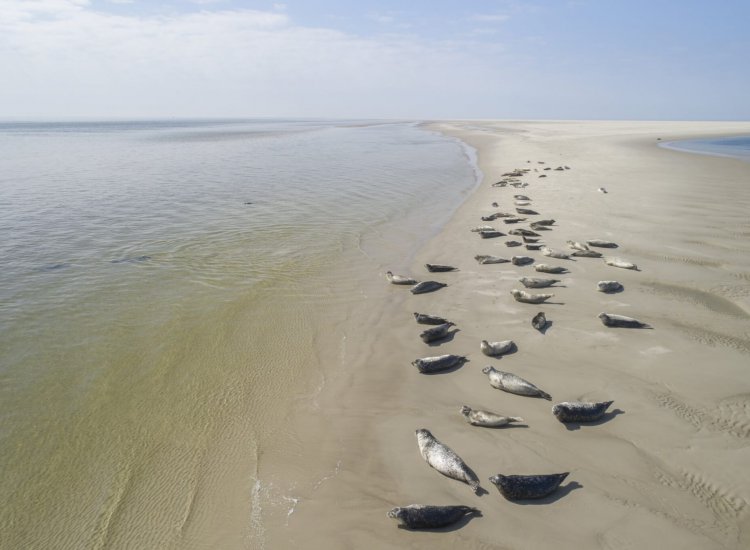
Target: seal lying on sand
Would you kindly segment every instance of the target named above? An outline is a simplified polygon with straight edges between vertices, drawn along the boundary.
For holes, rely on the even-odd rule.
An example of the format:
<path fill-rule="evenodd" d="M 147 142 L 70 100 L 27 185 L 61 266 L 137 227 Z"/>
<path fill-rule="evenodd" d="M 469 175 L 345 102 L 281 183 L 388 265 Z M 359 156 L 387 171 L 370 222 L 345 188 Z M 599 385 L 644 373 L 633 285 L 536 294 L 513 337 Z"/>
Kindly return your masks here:
<path fill-rule="evenodd" d="M 427 329 L 420 334 L 420 338 L 421 338 L 423 342 L 428 343 L 445 338 L 448 336 L 450 328 L 455 324 L 451 322 L 446 322 L 446 323 Z"/>
<path fill-rule="evenodd" d="M 535 397 L 541 397 L 551 401 L 551 396 L 537 387 L 533 384 L 521 378 L 514 374 L 497 370 L 490 366 L 486 366 L 481 372 L 488 375 L 490 385 L 497 389 L 519 395 Z"/>
<path fill-rule="evenodd" d="M 605 258 L 605 263 L 611 266 L 625 269 L 629 269 L 638 271 L 637 265 L 622 259 L 618 258 Z"/>
<path fill-rule="evenodd" d="M 537 272 L 541 272 L 553 274 L 560 274 L 567 273 L 568 269 L 564 267 L 560 266 L 553 266 L 546 264 L 538 264 L 533 267 Z"/>
<path fill-rule="evenodd" d="M 492 231 L 497 231 L 494 227 L 486 225 L 482 225 L 484 226 L 478 226 L 471 229 L 470 231 L 473 232 Z"/>
<path fill-rule="evenodd" d="M 448 286 L 447 284 L 434 281 L 424 281 L 417 284 L 410 289 L 411 294 L 418 294 L 432 292 L 444 287 Z"/>
<path fill-rule="evenodd" d="M 555 224 L 556 220 L 552 219 L 541 219 L 543 220 L 538 220 L 533 223 L 540 226 L 551 226 Z"/>
<path fill-rule="evenodd" d="M 516 210 L 519 214 L 526 215 L 538 215 L 538 212 L 535 211 L 531 209 L 523 208 L 518 208 L 517 206 Z"/>
<path fill-rule="evenodd" d="M 543 475 L 511 475 L 507 476 L 500 474 L 488 478 L 498 489 L 501 494 L 507 499 L 512 501 L 515 500 L 536 499 L 545 497 L 557 490 L 560 485 L 569 474 L 569 472 L 564 473 Z"/>
<path fill-rule="evenodd" d="M 454 271 L 458 269 L 454 266 L 435 264 L 428 264 L 430 263 L 424 265 L 429 272 L 443 272 Z"/>
<path fill-rule="evenodd" d="M 548 247 L 544 246 L 541 249 L 541 253 L 545 256 L 560 259 L 568 259 L 571 257 L 567 253 L 560 251 L 554 250 Z"/>
<path fill-rule="evenodd" d="M 467 515 L 482 515 L 478 509 L 463 505 L 450 505 L 442 506 L 430 505 L 412 504 L 404 507 L 396 507 L 392 509 L 387 513 L 387 517 L 400 521 L 399 527 L 410 529 L 432 529 L 444 527 L 451 525 L 457 522 Z"/>
<path fill-rule="evenodd" d="M 601 292 L 609 293 L 616 292 L 623 290 L 623 285 L 617 281 L 599 281 L 597 284 L 597 290 Z"/>
<path fill-rule="evenodd" d="M 494 230 L 496 231 L 481 231 L 478 233 L 480 237 L 484 239 L 500 237 L 505 235 L 504 233 Z"/>
<path fill-rule="evenodd" d="M 510 417 L 501 415 L 488 411 L 472 409 L 465 405 L 461 407 L 460 412 L 471 425 L 483 427 L 501 427 L 514 422 L 524 422 L 523 418 L 517 417 Z"/>
<path fill-rule="evenodd" d="M 632 328 L 653 328 L 647 324 L 630 317 L 620 315 L 604 313 L 600 313 L 598 316 L 604 325 L 609 327 Z"/>
<path fill-rule="evenodd" d="M 401 285 L 414 285 L 420 282 L 415 279 L 408 277 L 393 274 L 391 271 L 387 271 L 386 276 L 387 280 L 392 284 Z"/>
<path fill-rule="evenodd" d="M 521 266 L 530 264 L 534 262 L 534 258 L 527 256 L 512 256 L 511 261 L 514 265 Z"/>
<path fill-rule="evenodd" d="M 544 312 L 540 312 L 533 317 L 531 323 L 533 327 L 541 332 L 547 325 L 547 321 Z"/>
<path fill-rule="evenodd" d="M 567 243 L 569 247 L 575 250 L 579 250 L 581 251 L 585 250 L 589 250 L 589 247 L 585 244 L 576 241 L 568 240 Z"/>
<path fill-rule="evenodd" d="M 486 340 L 482 340 L 480 344 L 480 349 L 484 355 L 495 357 L 500 356 L 509 352 L 513 349 L 515 345 L 513 341 L 509 340 L 497 342 L 489 342 Z"/>
<path fill-rule="evenodd" d="M 449 354 L 439 356 L 420 358 L 412 362 L 412 365 L 416 366 L 420 373 L 428 374 L 448 369 L 458 365 L 461 365 L 468 360 L 465 356 L 461 356 Z"/>
<path fill-rule="evenodd" d="M 590 246 L 608 248 L 617 248 L 618 246 L 616 243 L 609 241 L 601 239 L 592 239 L 585 242 Z"/>
<path fill-rule="evenodd" d="M 471 471 L 460 457 L 451 449 L 442 443 L 433 436 L 429 430 L 425 429 L 416 429 L 416 435 L 420 453 L 425 461 L 433 468 L 445 476 L 467 483 L 475 493 L 479 493 L 480 489 L 479 481 L 475 474 Z"/>
<path fill-rule="evenodd" d="M 545 288 L 557 283 L 561 280 L 552 279 L 540 278 L 535 278 L 523 277 L 518 280 L 527 288 Z"/>
<path fill-rule="evenodd" d="M 522 236 L 533 237 L 538 237 L 542 236 L 533 231 L 527 229 L 521 228 L 517 228 L 510 231 L 509 232 L 510 235 Z"/>
<path fill-rule="evenodd" d="M 552 408 L 553 415 L 562 423 L 571 422 L 592 422 L 600 419 L 604 414 L 613 401 L 607 401 L 605 402 L 564 402 L 556 404 Z"/>
<path fill-rule="evenodd" d="M 414 312 L 413 314 L 417 323 L 419 324 L 436 325 L 440 325 L 449 322 L 441 317 L 440 317 Z"/>
<path fill-rule="evenodd" d="M 488 255 L 476 255 L 475 258 L 479 264 L 485 264 L 506 263 L 512 261 L 510 260 L 496 256 Z"/>
<path fill-rule="evenodd" d="M 569 255 L 572 257 L 580 257 L 599 258 L 603 255 L 599 252 L 591 250 L 576 250 Z"/>
<path fill-rule="evenodd" d="M 522 290 L 514 289 L 509 291 L 516 301 L 524 303 L 534 304 L 538 304 L 542 303 L 550 298 L 554 296 L 554 294 L 531 294 Z"/>

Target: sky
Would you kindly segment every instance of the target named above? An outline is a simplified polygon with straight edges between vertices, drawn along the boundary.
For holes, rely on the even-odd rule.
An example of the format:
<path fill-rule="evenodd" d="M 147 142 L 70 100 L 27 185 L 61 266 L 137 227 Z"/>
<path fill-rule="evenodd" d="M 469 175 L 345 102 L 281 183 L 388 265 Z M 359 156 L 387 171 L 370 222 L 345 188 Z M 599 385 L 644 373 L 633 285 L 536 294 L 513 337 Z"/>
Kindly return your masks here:
<path fill-rule="evenodd" d="M 455 119 L 459 118 L 542 119 L 750 120 L 750 0 L 285 0 L 0 0 L 0 119 L 72 119 L 276 117 L 299 118 Z"/>

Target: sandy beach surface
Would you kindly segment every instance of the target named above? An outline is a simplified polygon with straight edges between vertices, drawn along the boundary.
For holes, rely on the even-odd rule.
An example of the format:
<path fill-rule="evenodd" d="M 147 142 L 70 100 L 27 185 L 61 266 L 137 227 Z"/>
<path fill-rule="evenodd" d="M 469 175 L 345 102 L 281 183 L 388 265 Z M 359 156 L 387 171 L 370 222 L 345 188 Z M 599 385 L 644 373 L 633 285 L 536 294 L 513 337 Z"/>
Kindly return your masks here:
<path fill-rule="evenodd" d="M 703 549 L 750 548 L 750 162 L 683 153 L 658 147 L 658 140 L 750 133 L 749 123 L 623 122 L 466 122 L 431 123 L 427 128 L 460 138 L 477 149 L 484 180 L 415 258 L 395 258 L 361 288 L 361 302 L 323 321 L 321 339 L 313 344 L 320 361 L 330 363 L 323 392 L 300 402 L 296 417 L 288 419 L 297 445 L 263 457 L 260 477 L 280 483 L 315 478 L 295 485 L 295 503 L 263 508 L 261 546 L 269 548 L 657 548 Z M 540 232 L 541 240 L 553 249 L 572 251 L 565 242 L 606 238 L 620 247 L 594 250 L 638 264 L 639 271 L 615 268 L 596 258 L 555 259 L 504 243 L 516 236 L 482 239 L 469 229 L 488 224 L 505 233 L 541 218 L 554 218 L 553 230 Z M 510 294 L 521 277 L 546 277 L 531 266 L 481 265 L 473 258 L 479 254 L 507 257 L 524 253 L 541 263 L 567 266 L 548 303 L 537 306 L 516 302 Z M 391 507 L 412 504 L 470 504 L 483 514 L 447 529 L 423 532 L 402 530 L 385 514 Z M 424 463 L 414 433 L 424 427 L 459 454 L 477 474 L 486 493 L 475 495 L 466 484 L 445 477 Z M 571 472 L 556 494 L 539 501 L 507 502 L 487 479 L 494 474 L 542 474 Z M 552 403 L 614 400 L 605 418 L 592 425 L 564 425 L 551 414 Z M 491 387 L 481 369 L 488 365 L 520 375 L 552 395 L 552 401 L 509 394 Z M 462 404 L 525 419 L 520 426 L 493 429 L 470 426 L 458 412 Z M 428 346 L 418 336 L 427 326 L 415 324 L 412 311 L 444 316 L 459 330 L 448 340 Z M 416 358 L 449 353 L 468 356 L 469 361 L 459 369 L 429 377 L 410 364 Z M 449 284 L 437 292 L 417 296 L 385 281 L 385 270 Z M 515 226 L 479 218 L 497 211 L 515 212 L 514 194 L 528 195 L 534 214 Z M 596 316 L 602 312 L 630 316 L 652 325 L 652 330 L 606 328 Z M 482 340 L 514 340 L 518 351 L 498 359 L 484 356 L 478 348 Z M 513 169 L 529 169 L 522 188 L 492 186 Z M 600 280 L 618 280 L 625 291 L 608 295 L 596 290 Z M 543 335 L 531 326 L 531 318 L 542 310 L 551 324 Z M 455 265 L 455 273 L 427 273 L 425 262 Z"/>

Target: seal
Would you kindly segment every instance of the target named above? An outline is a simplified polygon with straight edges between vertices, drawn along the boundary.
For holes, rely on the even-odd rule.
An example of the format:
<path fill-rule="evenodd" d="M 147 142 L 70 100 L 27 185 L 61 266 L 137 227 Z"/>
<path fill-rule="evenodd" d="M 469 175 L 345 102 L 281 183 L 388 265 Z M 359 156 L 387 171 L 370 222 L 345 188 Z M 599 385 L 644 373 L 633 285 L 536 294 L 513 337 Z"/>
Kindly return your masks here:
<path fill-rule="evenodd" d="M 598 190 L 599 192 L 605 194 L 609 192 L 603 187 L 599 187 Z"/>
<path fill-rule="evenodd" d="M 552 219 L 541 219 L 543 220 L 538 220 L 534 222 L 536 224 L 540 226 L 550 226 L 554 225 L 556 220 Z"/>
<path fill-rule="evenodd" d="M 523 277 L 518 280 L 527 288 L 544 288 L 549 287 L 554 284 L 562 281 L 555 279 L 537 278 Z"/>
<path fill-rule="evenodd" d="M 617 281 L 599 281 L 597 284 L 597 290 L 601 292 L 608 293 L 620 292 L 624 289 L 623 285 Z"/>
<path fill-rule="evenodd" d="M 505 241 L 505 245 L 508 247 L 515 247 L 522 246 L 522 243 L 518 241 L 512 240 L 508 240 L 510 241 Z"/>
<path fill-rule="evenodd" d="M 603 255 L 599 252 L 591 250 L 577 250 L 570 254 L 570 256 L 575 257 L 580 257 L 599 258 Z"/>
<path fill-rule="evenodd" d="M 417 323 L 419 324 L 434 325 L 440 325 L 448 322 L 445 318 L 414 312 L 413 314 Z"/>
<path fill-rule="evenodd" d="M 568 269 L 564 267 L 560 266 L 553 266 L 546 264 L 538 264 L 533 267 L 537 272 L 541 272 L 553 274 L 560 274 L 567 273 Z"/>
<path fill-rule="evenodd" d="M 443 272 L 454 271 L 458 269 L 453 266 L 448 265 L 434 264 L 430 264 L 428 263 L 424 265 L 429 272 Z"/>
<path fill-rule="evenodd" d="M 552 408 L 553 415 L 562 423 L 573 422 L 592 422 L 600 419 L 605 413 L 613 401 L 607 401 L 605 402 L 564 402 L 556 404 Z"/>
<path fill-rule="evenodd" d="M 517 200 L 524 200 L 528 201 L 531 200 L 528 196 L 519 194 L 517 194 L 512 197 Z"/>
<path fill-rule="evenodd" d="M 403 507 L 396 507 L 390 510 L 387 514 L 388 518 L 399 520 L 399 527 L 409 529 L 434 529 L 448 526 L 457 522 L 467 516 L 481 516 L 481 512 L 476 508 L 463 505 L 446 505 L 442 506 L 432 505 L 411 504 Z"/>
<path fill-rule="evenodd" d="M 507 259 L 495 256 L 489 255 L 476 255 L 475 258 L 479 264 L 487 264 L 506 263 L 512 261 Z"/>
<path fill-rule="evenodd" d="M 394 275 L 391 271 L 387 271 L 386 276 L 387 280 L 392 284 L 399 285 L 414 285 L 420 282 L 415 279 L 399 275 Z"/>
<path fill-rule="evenodd" d="M 507 224 L 513 224 L 522 222 L 526 221 L 526 218 L 523 218 L 514 217 L 510 218 L 506 218 L 502 221 Z"/>
<path fill-rule="evenodd" d="M 541 247 L 541 253 L 545 256 L 554 258 L 559 259 L 570 259 L 570 256 L 566 253 L 561 251 L 557 251 L 545 246 Z"/>
<path fill-rule="evenodd" d="M 477 495 L 480 492 L 481 488 L 477 477 L 468 467 L 460 457 L 450 448 L 442 443 L 433 436 L 429 430 L 425 429 L 416 429 L 417 440 L 421 456 L 431 467 L 447 477 L 467 483 Z"/>
<path fill-rule="evenodd" d="M 542 303 L 550 298 L 554 296 L 554 294 L 531 294 L 522 290 L 514 289 L 510 291 L 510 293 L 516 301 L 524 303 L 534 304 L 538 304 Z"/>
<path fill-rule="evenodd" d="M 569 471 L 564 473 L 540 475 L 509 475 L 507 476 L 500 474 L 490 477 L 488 480 L 494 484 L 505 498 L 512 501 L 518 500 L 537 499 L 545 497 L 556 491 L 564 480 L 569 475 Z"/>
<path fill-rule="evenodd" d="M 534 263 L 534 259 L 532 257 L 526 256 L 512 256 L 511 261 L 514 265 L 521 266 L 527 265 L 533 263 Z"/>
<path fill-rule="evenodd" d="M 532 244 L 538 243 L 540 239 L 539 238 L 535 238 L 524 236 L 522 236 L 523 243 Z"/>
<path fill-rule="evenodd" d="M 412 365 L 416 366 L 420 373 L 429 374 L 449 369 L 456 366 L 462 365 L 468 359 L 464 356 L 449 354 L 439 356 L 420 358 L 412 362 Z"/>
<path fill-rule="evenodd" d="M 473 409 L 465 405 L 459 410 L 469 424 L 482 427 L 502 427 L 514 422 L 524 422 L 524 419 L 520 417 L 510 417 L 501 415 L 488 411 Z"/>
<path fill-rule="evenodd" d="M 600 313 L 598 316 L 604 325 L 609 327 L 630 328 L 653 328 L 647 324 L 630 317 L 620 315 L 604 313 Z"/>
<path fill-rule="evenodd" d="M 575 250 L 583 251 L 585 250 L 589 250 L 589 247 L 585 244 L 576 241 L 568 240 L 567 243 L 569 247 Z"/>
<path fill-rule="evenodd" d="M 484 355 L 495 357 L 501 356 L 513 350 L 515 346 L 514 342 L 510 340 L 495 342 L 489 342 L 486 340 L 482 340 L 480 344 L 480 349 Z"/>
<path fill-rule="evenodd" d="M 494 227 L 486 225 L 482 225 L 484 226 L 478 226 L 471 229 L 470 231 L 473 232 L 492 231 L 497 231 Z"/>
<path fill-rule="evenodd" d="M 614 242 L 601 239 L 592 239 L 585 242 L 590 246 L 605 248 L 616 248 L 619 246 Z"/>
<path fill-rule="evenodd" d="M 541 224 L 538 222 L 534 222 L 530 223 L 530 225 L 531 230 L 540 231 L 551 231 L 550 227 L 546 224 Z"/>
<path fill-rule="evenodd" d="M 424 281 L 417 284 L 410 289 L 411 294 L 418 294 L 432 292 L 444 287 L 448 286 L 447 284 L 434 281 Z"/>
<path fill-rule="evenodd" d="M 427 329 L 420 334 L 420 338 L 421 338 L 423 342 L 428 343 L 446 338 L 448 336 L 450 328 L 455 325 L 451 322 L 446 322 L 446 323 Z"/>
<path fill-rule="evenodd" d="M 524 215 L 538 215 L 539 213 L 531 209 L 517 207 L 516 209 L 517 213 Z"/>
<path fill-rule="evenodd" d="M 496 370 L 491 366 L 487 366 L 481 371 L 489 377 L 490 385 L 497 389 L 518 395 L 543 398 L 547 400 L 551 400 L 551 396 L 537 387 L 533 384 L 511 373 Z"/>
<path fill-rule="evenodd" d="M 491 230 L 493 231 L 485 230 L 487 231 L 482 231 L 478 232 L 481 238 L 486 239 L 490 238 L 494 238 L 502 236 L 506 235 L 505 234 L 501 232 L 496 230 Z"/>
<path fill-rule="evenodd" d="M 605 264 L 615 267 L 626 269 L 634 270 L 638 271 L 637 265 L 622 259 L 618 258 L 605 258 Z"/>
<path fill-rule="evenodd" d="M 533 231 L 527 229 L 521 228 L 517 228 L 510 231 L 509 232 L 510 235 L 520 236 L 535 237 L 540 237 L 541 235 Z"/>
<path fill-rule="evenodd" d="M 522 200 L 518 200 L 514 201 L 514 206 L 521 207 L 530 205 L 531 203 L 530 201 Z"/>
<path fill-rule="evenodd" d="M 530 243 L 525 245 L 525 249 L 532 251 L 538 251 L 544 245 L 540 243 Z"/>
<path fill-rule="evenodd" d="M 547 325 L 547 321 L 544 312 L 540 312 L 533 317 L 531 323 L 533 327 L 541 332 L 543 332 Z"/>

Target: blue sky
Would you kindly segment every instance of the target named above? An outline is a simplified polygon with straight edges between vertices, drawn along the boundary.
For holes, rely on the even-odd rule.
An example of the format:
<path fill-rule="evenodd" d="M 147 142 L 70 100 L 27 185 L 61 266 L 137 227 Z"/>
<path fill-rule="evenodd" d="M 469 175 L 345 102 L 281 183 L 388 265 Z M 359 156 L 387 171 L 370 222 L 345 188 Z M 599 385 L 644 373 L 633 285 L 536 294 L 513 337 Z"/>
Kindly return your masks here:
<path fill-rule="evenodd" d="M 379 118 L 611 119 L 750 120 L 750 34 L 746 29 L 750 16 L 750 1 L 532 0 L 291 1 L 219 0 L 0 0 L 0 118 L 298 117 Z"/>

